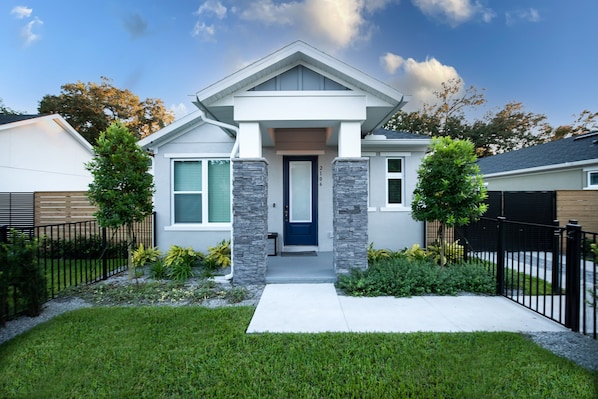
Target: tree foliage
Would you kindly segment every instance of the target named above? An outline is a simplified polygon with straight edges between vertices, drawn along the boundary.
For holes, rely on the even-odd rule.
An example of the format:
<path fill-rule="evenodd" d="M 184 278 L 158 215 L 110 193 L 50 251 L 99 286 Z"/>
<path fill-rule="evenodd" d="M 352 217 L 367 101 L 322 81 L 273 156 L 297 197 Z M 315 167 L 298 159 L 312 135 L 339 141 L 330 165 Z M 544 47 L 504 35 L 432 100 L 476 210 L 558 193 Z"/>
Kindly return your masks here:
<path fill-rule="evenodd" d="M 23 114 L 23 112 L 17 111 L 14 110 L 5 105 L 3 100 L 4 99 L 0 98 L 0 116 L 1 114 L 10 115 L 19 115 Z"/>
<path fill-rule="evenodd" d="M 441 226 L 439 239 L 442 246 L 441 260 L 444 260 L 444 248 L 445 244 L 444 231 L 446 226 L 460 226 L 476 220 L 487 211 L 487 206 L 484 201 L 487 195 L 479 169 L 476 163 L 477 158 L 474 152 L 474 144 L 468 140 L 455 140 L 444 136 L 433 138 L 430 147 L 431 151 L 422 161 L 418 170 L 418 181 L 414 192 L 411 206 L 413 219 L 421 221 L 439 221 Z"/>
<path fill-rule="evenodd" d="M 85 84 L 81 82 L 63 84 L 60 95 L 45 95 L 39 103 L 38 112 L 43 113 L 58 113 L 85 138 L 92 144 L 99 137 L 100 133 L 108 128 L 113 121 L 120 121 L 138 138 L 144 137 L 162 128 L 174 120 L 174 114 L 165 108 L 162 100 L 150 98 L 141 101 L 138 96 L 126 89 L 120 89 L 113 86 L 111 79 L 102 76 L 100 83 L 89 82 Z"/>
<path fill-rule="evenodd" d="M 392 130 L 402 130 L 414 133 L 432 136 L 446 136 L 456 139 L 468 139 L 472 141 L 478 156 L 483 157 L 526 147 L 576 134 L 586 133 L 597 126 L 598 114 L 584 110 L 571 126 L 560 126 L 555 129 L 548 124 L 546 116 L 526 111 L 522 103 L 513 101 L 508 103 L 497 111 L 485 113 L 483 117 L 470 122 L 466 117 L 467 111 L 478 111 L 486 102 L 483 92 L 471 86 L 463 91 L 463 82 L 459 79 L 450 79 L 442 84 L 442 90 L 435 92 L 436 100 L 433 105 L 425 104 L 420 111 L 408 112 L 400 111 L 391 118 L 385 127 Z"/>
<path fill-rule="evenodd" d="M 115 228 L 126 226 L 128 238 L 129 268 L 130 276 L 132 275 L 132 266 L 131 255 L 134 243 L 132 229 L 135 222 L 141 221 L 153 212 L 152 197 L 154 190 L 153 177 L 148 171 L 151 164 L 151 160 L 148 154 L 137 145 L 135 136 L 121 122 L 113 122 L 106 131 L 101 133 L 94 147 L 95 154 L 93 159 L 85 167 L 92 173 L 93 181 L 89 186 L 88 195 L 90 202 L 98 207 L 98 211 L 94 215 L 101 226 Z"/>

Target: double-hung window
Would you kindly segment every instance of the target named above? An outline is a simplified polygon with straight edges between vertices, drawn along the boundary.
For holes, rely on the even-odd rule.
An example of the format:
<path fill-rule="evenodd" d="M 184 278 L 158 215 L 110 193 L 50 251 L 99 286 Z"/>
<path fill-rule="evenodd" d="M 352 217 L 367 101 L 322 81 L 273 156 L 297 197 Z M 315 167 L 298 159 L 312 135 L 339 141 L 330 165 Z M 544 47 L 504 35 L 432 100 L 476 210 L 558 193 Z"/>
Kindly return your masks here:
<path fill-rule="evenodd" d="M 231 203 L 230 178 L 230 161 L 226 159 L 194 159 L 192 160 L 172 160 L 172 167 L 173 172 L 172 177 L 173 186 L 172 195 L 172 218 L 174 224 L 207 224 L 230 223 L 231 219 L 230 207 Z"/>
<path fill-rule="evenodd" d="M 403 158 L 386 158 L 386 202 L 388 207 L 399 206 L 404 206 L 404 189 Z"/>

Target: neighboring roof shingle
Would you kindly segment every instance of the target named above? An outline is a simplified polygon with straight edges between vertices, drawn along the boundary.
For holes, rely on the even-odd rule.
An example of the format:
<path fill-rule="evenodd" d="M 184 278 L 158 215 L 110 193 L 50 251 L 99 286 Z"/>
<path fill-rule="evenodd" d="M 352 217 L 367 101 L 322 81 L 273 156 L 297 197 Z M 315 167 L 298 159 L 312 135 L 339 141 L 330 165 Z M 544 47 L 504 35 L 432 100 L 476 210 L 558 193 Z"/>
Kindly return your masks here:
<path fill-rule="evenodd" d="M 496 173 L 547 166 L 552 166 L 574 162 L 596 159 L 598 162 L 598 131 L 594 131 L 583 135 L 574 136 L 567 138 L 542 144 L 484 158 L 477 161 L 482 174 L 486 175 Z"/>
<path fill-rule="evenodd" d="M 20 115 L 4 114 L 0 114 L 0 125 L 17 122 L 19 121 L 36 118 L 43 116 L 44 115 Z"/>

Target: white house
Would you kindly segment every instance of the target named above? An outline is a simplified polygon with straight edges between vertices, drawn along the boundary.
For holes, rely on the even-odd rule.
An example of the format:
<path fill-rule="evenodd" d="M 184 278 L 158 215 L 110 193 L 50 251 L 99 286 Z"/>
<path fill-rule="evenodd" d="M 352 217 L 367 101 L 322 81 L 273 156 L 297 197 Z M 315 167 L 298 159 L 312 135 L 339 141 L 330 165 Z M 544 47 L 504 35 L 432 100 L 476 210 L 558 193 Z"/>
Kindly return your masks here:
<path fill-rule="evenodd" d="M 336 273 L 345 273 L 352 267 L 367 268 L 367 247 L 370 242 L 381 248 L 399 249 L 424 242 L 424 225 L 413 220 L 410 213 L 411 196 L 416 183 L 416 171 L 429 143 L 428 137 L 383 130 L 381 126 L 406 103 L 405 97 L 395 89 L 300 41 L 284 47 L 197 93 L 195 103 L 199 110 L 141 140 L 139 144 L 153 154 L 156 191 L 155 199 L 157 244 L 164 250 L 174 244 L 203 250 L 223 239 L 232 238 L 233 272 L 235 282 L 246 284 L 264 282 L 268 262 L 268 233 L 277 233 L 283 251 L 306 251 L 332 252 Z"/>
<path fill-rule="evenodd" d="M 87 191 L 88 186 L 92 179 L 91 174 L 85 169 L 84 164 L 93 158 L 93 148 L 65 119 L 57 114 L 53 115 L 0 115 L 0 192 L 72 191 Z"/>

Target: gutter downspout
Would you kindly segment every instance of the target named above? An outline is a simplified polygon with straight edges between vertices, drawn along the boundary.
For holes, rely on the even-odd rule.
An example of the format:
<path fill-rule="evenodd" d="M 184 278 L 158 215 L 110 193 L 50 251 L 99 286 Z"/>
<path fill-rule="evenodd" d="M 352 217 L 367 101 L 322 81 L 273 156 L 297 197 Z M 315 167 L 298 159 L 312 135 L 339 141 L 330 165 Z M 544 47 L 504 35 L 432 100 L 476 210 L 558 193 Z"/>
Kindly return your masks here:
<path fill-rule="evenodd" d="M 229 157 L 231 162 L 230 175 L 230 181 L 231 183 L 230 188 L 231 208 L 230 213 L 232 217 L 232 203 L 233 197 L 232 192 L 233 172 L 232 163 L 233 159 L 238 156 L 239 142 L 238 136 L 239 134 L 239 128 L 236 126 L 228 124 L 222 122 L 207 118 L 203 109 L 198 105 L 200 119 L 205 122 L 212 125 L 219 127 L 226 131 L 226 130 L 235 132 L 235 142 L 232 150 Z M 234 238 L 232 232 L 232 219 L 231 221 L 231 271 L 228 275 L 224 276 L 226 280 L 231 280 L 233 278 L 234 270 L 234 254 L 232 250 L 233 242 Z M 198 104 L 202 104 L 201 103 L 198 98 L 197 100 Z"/>

